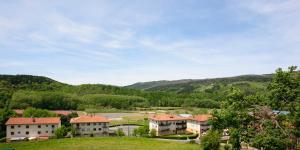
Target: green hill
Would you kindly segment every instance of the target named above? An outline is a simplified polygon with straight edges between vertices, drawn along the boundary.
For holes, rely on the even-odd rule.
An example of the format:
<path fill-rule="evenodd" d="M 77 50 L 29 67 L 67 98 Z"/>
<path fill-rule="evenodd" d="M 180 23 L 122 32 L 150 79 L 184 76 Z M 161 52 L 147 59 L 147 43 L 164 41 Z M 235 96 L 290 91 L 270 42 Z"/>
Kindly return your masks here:
<path fill-rule="evenodd" d="M 268 75 L 244 75 L 240 76 L 223 78 L 201 79 L 189 79 L 183 80 L 165 81 L 167 80 L 159 81 L 147 82 L 137 83 L 132 85 L 126 86 L 127 88 L 138 89 L 146 91 L 166 91 L 180 93 L 189 93 L 206 90 L 217 90 L 221 88 L 219 87 L 230 85 L 241 87 L 247 87 L 251 88 L 251 86 L 256 86 L 261 87 L 265 86 L 265 84 L 271 81 L 272 75 L 270 74 L 266 74 Z"/>

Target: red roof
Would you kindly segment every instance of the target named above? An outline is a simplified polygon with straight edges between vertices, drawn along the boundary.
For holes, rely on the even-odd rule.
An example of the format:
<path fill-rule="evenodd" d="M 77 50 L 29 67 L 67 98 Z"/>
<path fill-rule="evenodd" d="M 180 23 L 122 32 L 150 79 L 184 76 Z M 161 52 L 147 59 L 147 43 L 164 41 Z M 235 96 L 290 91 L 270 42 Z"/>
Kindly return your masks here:
<path fill-rule="evenodd" d="M 58 124 L 62 121 L 59 120 L 61 119 L 57 117 L 49 117 L 45 118 L 9 118 L 9 119 L 6 123 L 6 125 L 14 125 L 31 124 Z"/>
<path fill-rule="evenodd" d="M 65 110 L 52 110 L 54 111 L 50 111 L 59 115 L 65 115 L 66 116 L 72 113 L 73 112 L 75 111 Z"/>
<path fill-rule="evenodd" d="M 207 121 L 213 116 L 209 114 L 205 114 L 203 115 L 198 115 L 188 118 L 191 120 L 202 122 L 205 121 Z"/>
<path fill-rule="evenodd" d="M 23 109 L 14 109 L 14 110 L 18 115 L 22 115 L 24 111 Z"/>
<path fill-rule="evenodd" d="M 180 116 L 167 114 L 162 114 L 164 115 L 154 115 L 151 117 L 150 118 L 151 120 L 160 121 L 169 121 L 182 120 L 186 120 L 188 119 Z"/>
<path fill-rule="evenodd" d="M 84 116 L 80 116 L 75 118 L 72 118 L 70 121 L 70 123 L 82 123 L 97 122 L 109 122 L 109 120 L 107 118 L 99 116 L 95 116 L 85 115 Z"/>

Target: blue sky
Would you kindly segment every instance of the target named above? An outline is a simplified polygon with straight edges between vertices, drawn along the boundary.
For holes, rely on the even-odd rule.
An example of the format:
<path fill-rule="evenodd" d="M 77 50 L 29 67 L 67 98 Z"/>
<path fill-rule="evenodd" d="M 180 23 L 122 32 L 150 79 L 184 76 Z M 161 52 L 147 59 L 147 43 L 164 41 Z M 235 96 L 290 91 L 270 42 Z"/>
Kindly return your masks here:
<path fill-rule="evenodd" d="M 46 76 L 62 82 L 73 84 L 92 83 L 98 83 L 118 85 L 126 85 L 138 82 L 157 80 L 193 79 L 234 76 L 234 75 L 271 73 L 278 67 L 286 67 L 292 65 L 300 65 L 300 0 L 294 0 L 177 0 L 89 0 L 85 1 L 67 0 L 32 0 L 14 1 L 0 0 L 0 74 L 29 74 Z"/>

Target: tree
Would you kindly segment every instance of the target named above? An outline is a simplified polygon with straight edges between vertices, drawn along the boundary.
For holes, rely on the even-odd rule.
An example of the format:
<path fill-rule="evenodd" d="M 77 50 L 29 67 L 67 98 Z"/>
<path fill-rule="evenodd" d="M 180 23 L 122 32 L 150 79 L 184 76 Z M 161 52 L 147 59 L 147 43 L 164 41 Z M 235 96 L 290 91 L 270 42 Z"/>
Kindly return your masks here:
<path fill-rule="evenodd" d="M 201 139 L 201 147 L 205 150 L 218 150 L 220 146 L 220 133 L 218 131 L 214 131 L 210 130 L 211 131 L 208 131 L 206 135 L 204 135 Z"/>
<path fill-rule="evenodd" d="M 295 110 L 295 103 L 296 103 L 300 93 L 299 86 L 300 88 L 300 83 L 299 72 L 296 71 L 297 67 L 296 66 L 292 66 L 288 68 L 288 71 L 283 71 L 281 68 L 277 69 L 271 83 L 268 88 L 270 91 L 270 103 L 273 108 L 280 110 L 287 109 L 293 113 Z"/>
<path fill-rule="evenodd" d="M 57 138 L 63 138 L 67 135 L 68 131 L 66 127 L 64 126 L 60 126 L 62 127 L 57 128 L 54 133 L 56 139 Z"/>
<path fill-rule="evenodd" d="M 66 127 L 70 127 L 71 126 L 70 122 L 71 118 L 75 118 L 79 116 L 78 115 L 76 112 L 71 112 L 73 113 L 66 115 L 68 116 L 62 115 L 60 116 L 61 122 L 61 124 L 65 126 Z"/>

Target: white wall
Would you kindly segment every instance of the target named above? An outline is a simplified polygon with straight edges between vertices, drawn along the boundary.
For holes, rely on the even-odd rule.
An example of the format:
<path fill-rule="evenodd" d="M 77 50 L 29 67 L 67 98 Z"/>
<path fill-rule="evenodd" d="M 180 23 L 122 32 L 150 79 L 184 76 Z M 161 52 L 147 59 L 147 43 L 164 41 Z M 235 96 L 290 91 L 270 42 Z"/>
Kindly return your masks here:
<path fill-rule="evenodd" d="M 96 123 L 72 123 L 73 128 L 76 129 L 76 133 L 82 135 L 88 135 L 92 134 L 97 135 L 104 135 L 108 134 L 109 130 L 109 123 L 99 122 Z M 79 126 L 77 125 L 79 124 Z M 94 130 L 95 129 L 97 130 Z"/>
<path fill-rule="evenodd" d="M 7 127 L 6 136 L 7 138 L 18 137 L 37 137 L 39 136 L 38 131 L 40 131 L 40 134 L 44 134 L 42 135 L 49 134 L 47 135 L 52 136 L 54 132 L 54 130 L 61 126 L 59 125 L 61 124 L 39 124 L 39 125 L 35 124 L 33 125 L 29 125 L 28 124 L 29 128 L 26 128 L 27 125 L 9 125 L 5 126 Z M 12 131 L 14 134 L 13 136 L 11 133 Z M 29 134 L 26 134 L 26 132 L 29 132 Z M 38 126 L 40 125 L 40 129 Z M 51 126 L 53 125 L 54 127 Z M 11 127 L 13 126 L 13 128 Z"/>

